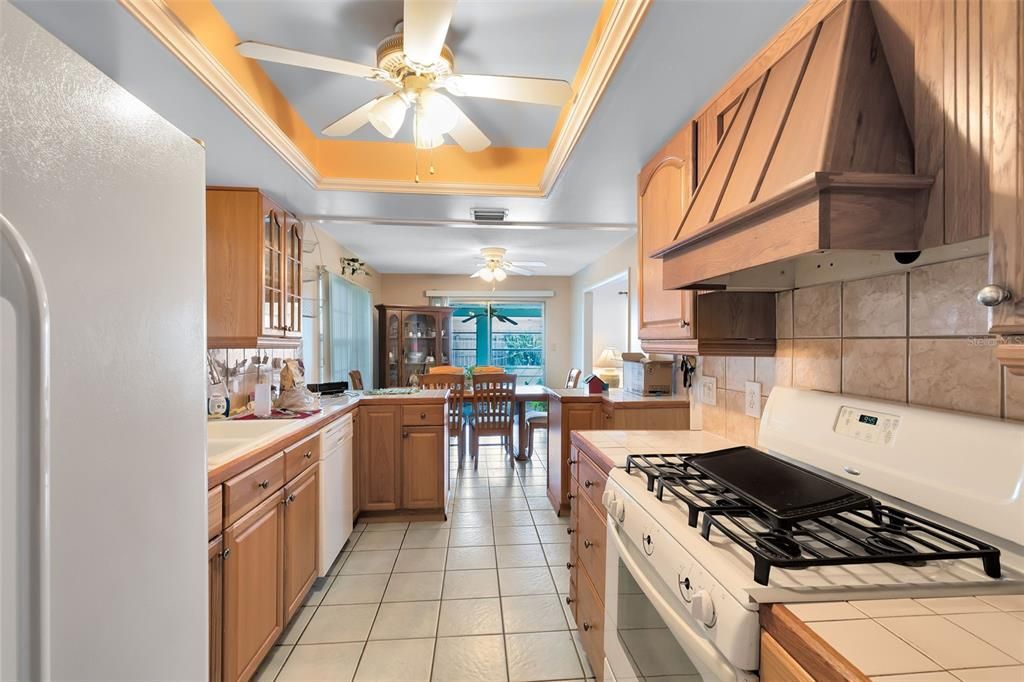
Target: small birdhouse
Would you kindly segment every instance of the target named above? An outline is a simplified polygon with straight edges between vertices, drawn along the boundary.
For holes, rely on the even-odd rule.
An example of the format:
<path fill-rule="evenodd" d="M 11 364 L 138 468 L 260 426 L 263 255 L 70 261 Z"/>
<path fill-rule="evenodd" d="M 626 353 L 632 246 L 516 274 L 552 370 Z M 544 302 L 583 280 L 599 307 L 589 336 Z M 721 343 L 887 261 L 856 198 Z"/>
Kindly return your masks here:
<path fill-rule="evenodd" d="M 589 394 L 600 394 L 608 390 L 608 385 L 599 377 L 593 374 L 586 377 L 583 382 L 586 387 Z"/>

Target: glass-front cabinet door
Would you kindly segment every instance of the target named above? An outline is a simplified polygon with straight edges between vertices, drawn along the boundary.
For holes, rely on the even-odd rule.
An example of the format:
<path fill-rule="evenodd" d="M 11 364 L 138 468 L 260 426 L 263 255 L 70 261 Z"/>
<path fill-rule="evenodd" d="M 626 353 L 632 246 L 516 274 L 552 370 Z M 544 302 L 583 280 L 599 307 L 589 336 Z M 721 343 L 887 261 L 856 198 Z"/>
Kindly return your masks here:
<path fill-rule="evenodd" d="M 282 323 L 282 331 L 286 337 L 301 337 L 302 303 L 302 224 L 291 215 L 285 214 L 283 229 L 283 247 L 282 256 L 284 288 L 282 302 L 283 316 Z"/>
<path fill-rule="evenodd" d="M 439 359 L 438 364 L 443 365 L 451 365 L 451 316 L 447 314 L 443 314 L 439 316 L 440 318 L 440 337 L 438 347 Z"/>
<path fill-rule="evenodd" d="M 387 315 L 385 348 L 386 356 L 384 363 L 386 370 L 385 376 L 386 378 L 385 387 L 397 387 L 402 385 L 402 379 L 401 369 L 403 341 L 401 335 L 402 324 L 401 315 L 398 311 L 388 311 Z"/>
<path fill-rule="evenodd" d="M 419 374 L 427 373 L 429 369 L 437 364 L 437 359 L 440 334 L 437 315 L 429 312 L 402 312 L 402 336 L 403 350 L 402 385 L 409 385 L 413 376 Z"/>
<path fill-rule="evenodd" d="M 283 232 L 282 221 L 282 212 L 272 204 L 266 201 L 263 219 L 263 240 L 262 269 L 263 275 L 261 323 L 263 336 L 281 336 L 283 327 L 282 310 L 284 291 L 284 283 L 282 273 Z"/>

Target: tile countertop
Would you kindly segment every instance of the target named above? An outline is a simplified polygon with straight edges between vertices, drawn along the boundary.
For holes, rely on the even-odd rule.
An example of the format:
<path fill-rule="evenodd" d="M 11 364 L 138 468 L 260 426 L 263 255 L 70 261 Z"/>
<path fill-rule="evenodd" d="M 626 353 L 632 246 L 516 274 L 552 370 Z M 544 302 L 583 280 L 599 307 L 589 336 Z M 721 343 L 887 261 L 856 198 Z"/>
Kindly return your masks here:
<path fill-rule="evenodd" d="M 935 682 L 1024 680 L 1024 594 L 915 599 L 895 599 L 799 604 L 785 604 L 786 608 L 870 679 L 888 682 Z"/>
<path fill-rule="evenodd" d="M 625 466 L 628 455 L 641 454 L 694 453 L 700 453 L 733 447 L 738 444 L 709 432 L 695 430 L 671 430 L 667 431 L 645 430 L 596 430 L 594 431 L 573 431 L 571 437 L 572 443 L 586 452 L 590 458 L 607 470 L 611 468 Z"/>
<path fill-rule="evenodd" d="M 656 404 L 664 404 L 670 406 L 689 406 L 689 397 L 685 394 L 678 394 L 658 396 L 649 396 L 636 394 L 617 388 L 609 389 L 608 393 L 596 394 L 589 394 L 585 388 L 567 389 L 547 388 L 548 396 L 564 403 L 573 402 L 603 402 L 618 407 L 623 407 Z"/>
<path fill-rule="evenodd" d="M 333 396 L 323 398 L 321 412 L 303 419 L 247 420 L 211 420 L 208 424 L 207 458 L 208 464 L 208 486 L 214 486 L 295 442 L 316 432 L 355 409 L 359 404 L 419 404 L 442 403 L 447 399 L 447 390 L 423 390 L 412 394 Z"/>

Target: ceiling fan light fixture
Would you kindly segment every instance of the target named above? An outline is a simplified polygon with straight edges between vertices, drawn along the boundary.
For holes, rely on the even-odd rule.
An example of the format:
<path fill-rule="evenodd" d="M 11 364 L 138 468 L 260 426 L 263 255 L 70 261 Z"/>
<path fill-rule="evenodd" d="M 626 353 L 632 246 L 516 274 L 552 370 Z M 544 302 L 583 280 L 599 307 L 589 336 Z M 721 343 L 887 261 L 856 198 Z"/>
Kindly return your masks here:
<path fill-rule="evenodd" d="M 491 282 L 496 279 L 495 272 L 488 267 L 480 268 L 479 275 L 480 279 L 486 282 Z"/>
<path fill-rule="evenodd" d="M 431 88 L 425 88 L 418 93 L 418 100 L 419 108 L 417 113 L 423 117 L 421 124 L 430 132 L 438 135 L 447 134 L 455 127 L 458 119 L 458 109 L 448 97 Z"/>
<path fill-rule="evenodd" d="M 507 274 L 505 270 L 499 267 L 495 269 L 493 273 L 493 277 L 496 282 L 502 282 L 507 278 Z"/>
<path fill-rule="evenodd" d="M 367 116 L 369 121 L 378 132 L 389 138 L 394 138 L 404 122 L 405 114 L 408 107 L 406 100 L 397 93 L 393 93 L 377 102 L 370 110 Z"/>

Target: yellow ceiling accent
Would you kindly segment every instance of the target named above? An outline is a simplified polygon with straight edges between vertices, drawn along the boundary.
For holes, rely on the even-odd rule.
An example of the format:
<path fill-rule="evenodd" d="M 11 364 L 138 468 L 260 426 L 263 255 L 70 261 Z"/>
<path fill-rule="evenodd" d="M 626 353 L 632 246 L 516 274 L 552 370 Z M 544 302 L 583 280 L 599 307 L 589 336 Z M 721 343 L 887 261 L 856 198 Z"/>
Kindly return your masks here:
<path fill-rule="evenodd" d="M 324 139 L 314 133 L 257 62 L 241 56 L 234 48 L 240 40 L 210 0 L 120 0 L 121 4 L 143 24 L 280 155 L 316 189 L 503 196 L 545 196 L 554 184 L 647 8 L 650 0 L 605 0 L 573 81 L 574 99 L 564 105 L 547 148 L 492 147 L 471 154 L 449 143 L 433 151 L 434 176 L 427 173 L 428 152 L 419 153 L 419 176 L 422 182 L 416 183 L 416 149 L 411 143 Z"/>

